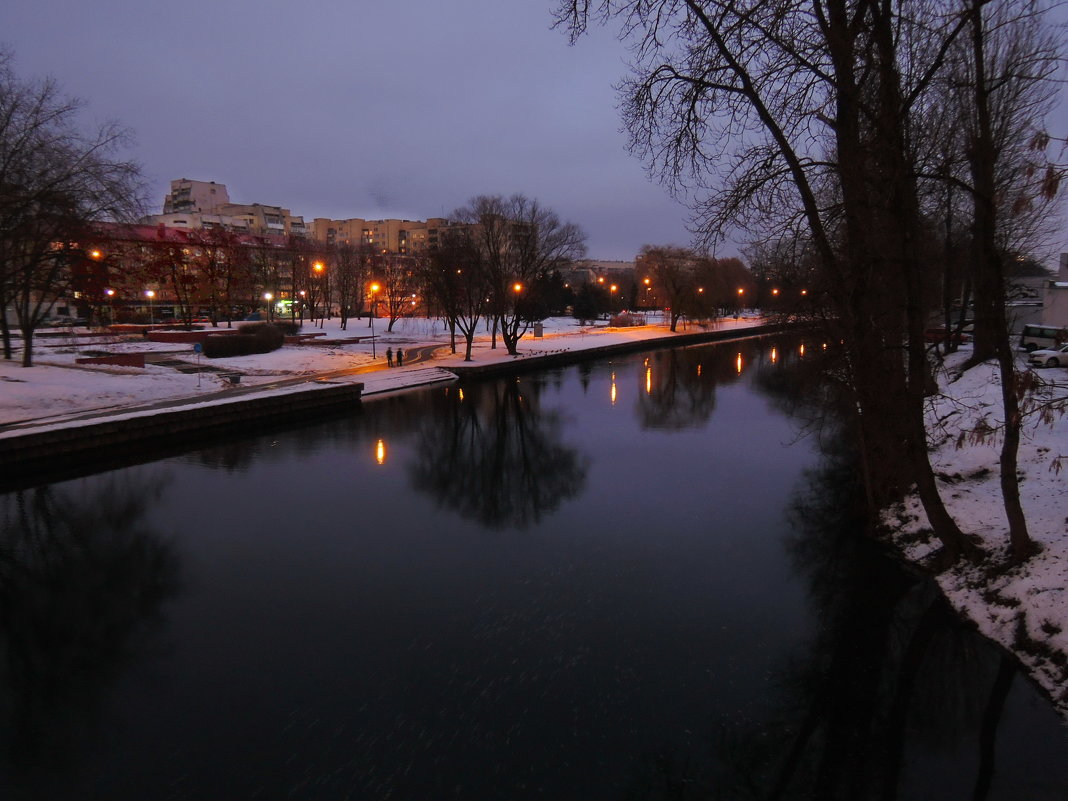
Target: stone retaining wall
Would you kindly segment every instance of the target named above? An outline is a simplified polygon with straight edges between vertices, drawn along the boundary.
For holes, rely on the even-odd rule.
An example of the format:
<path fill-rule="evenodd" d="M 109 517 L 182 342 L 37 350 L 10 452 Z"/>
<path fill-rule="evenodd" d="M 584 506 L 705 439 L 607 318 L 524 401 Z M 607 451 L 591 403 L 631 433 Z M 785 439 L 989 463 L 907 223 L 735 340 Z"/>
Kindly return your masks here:
<path fill-rule="evenodd" d="M 568 365 L 616 354 L 628 353 L 762 336 L 804 329 L 806 324 L 783 323 L 762 325 L 749 328 L 733 328 L 630 341 L 581 350 L 523 354 L 510 360 L 484 364 L 451 364 L 446 368 L 461 378 L 480 378 L 514 374 L 534 370 Z M 551 348 L 551 340 L 538 340 L 547 348 Z"/>
<path fill-rule="evenodd" d="M 34 486 L 62 478 L 159 458 L 168 451 L 179 452 L 212 443 L 213 438 L 263 429 L 270 425 L 288 421 L 314 419 L 316 415 L 358 408 L 363 386 L 361 382 L 262 396 L 160 410 L 123 419 L 107 419 L 81 424 L 74 420 L 63 426 L 16 436 L 0 437 L 0 488 Z"/>

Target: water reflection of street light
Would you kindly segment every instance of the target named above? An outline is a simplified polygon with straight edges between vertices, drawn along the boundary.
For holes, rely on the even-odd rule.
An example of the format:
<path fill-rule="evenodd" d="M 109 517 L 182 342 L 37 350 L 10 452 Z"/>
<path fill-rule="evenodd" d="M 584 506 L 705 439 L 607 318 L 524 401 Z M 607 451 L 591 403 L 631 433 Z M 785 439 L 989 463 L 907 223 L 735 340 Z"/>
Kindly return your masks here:
<path fill-rule="evenodd" d="M 382 465 L 386 460 L 386 447 L 383 439 L 378 439 L 376 445 L 376 450 L 375 455 L 377 464 Z"/>
<path fill-rule="evenodd" d="M 156 294 L 154 290 L 146 290 L 145 294 L 149 301 L 150 315 L 150 325 L 154 324 L 154 303 L 153 303 L 155 295 Z"/>

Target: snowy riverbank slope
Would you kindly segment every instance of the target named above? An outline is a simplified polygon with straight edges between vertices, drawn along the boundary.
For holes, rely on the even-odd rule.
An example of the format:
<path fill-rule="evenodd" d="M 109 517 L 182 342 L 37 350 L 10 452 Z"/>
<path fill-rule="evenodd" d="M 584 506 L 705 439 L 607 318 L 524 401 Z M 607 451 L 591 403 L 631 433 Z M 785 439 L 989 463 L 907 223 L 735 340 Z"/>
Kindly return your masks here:
<path fill-rule="evenodd" d="M 965 532 L 976 535 L 989 555 L 982 565 L 960 564 L 936 577 L 950 602 L 987 636 L 1014 652 L 1048 691 L 1063 714 L 1068 715 L 1068 431 L 1068 414 L 1055 415 L 1052 422 L 1027 419 L 1019 453 L 1020 491 L 1031 536 L 1043 551 L 1018 567 L 1007 567 L 1007 523 L 1001 499 L 998 465 L 1001 438 L 997 430 L 1003 419 L 997 365 L 987 362 L 962 373 L 961 366 L 971 352 L 960 352 L 949 357 L 939 378 L 941 393 L 930 401 L 927 420 L 933 448 L 932 461 L 941 479 L 941 493 L 948 507 Z M 929 534 L 927 519 L 916 497 L 889 510 L 884 518 L 906 558 L 919 563 L 938 545 Z M 1049 400 L 1068 396 L 1068 369 L 1050 368 L 1036 373 L 1046 384 Z M 996 431 L 981 441 L 969 434 L 982 420 Z"/>

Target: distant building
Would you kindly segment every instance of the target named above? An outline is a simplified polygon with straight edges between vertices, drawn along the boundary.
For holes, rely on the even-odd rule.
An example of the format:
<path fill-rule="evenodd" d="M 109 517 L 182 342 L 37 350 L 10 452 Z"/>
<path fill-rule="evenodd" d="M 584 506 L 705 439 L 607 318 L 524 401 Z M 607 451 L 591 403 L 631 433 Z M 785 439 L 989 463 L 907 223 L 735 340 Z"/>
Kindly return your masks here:
<path fill-rule="evenodd" d="M 237 232 L 255 235 L 287 235 L 305 237 L 308 233 L 303 217 L 294 215 L 287 208 L 256 203 L 250 204 L 232 204 L 225 184 L 185 179 L 171 180 L 171 192 L 164 197 L 162 214 L 148 216 L 145 221 L 150 224 L 162 224 L 170 228 L 193 229 L 220 227 Z"/>
<path fill-rule="evenodd" d="M 311 227 L 311 237 L 329 245 L 337 244 L 364 245 L 380 251 L 385 250 L 393 253 L 406 254 L 434 248 L 439 244 L 440 231 L 449 226 L 449 221 L 443 218 L 431 218 L 425 221 L 418 221 L 394 219 L 370 220 L 359 218 L 342 219 L 314 218 Z"/>
<path fill-rule="evenodd" d="M 1068 253 L 1061 253 L 1058 275 L 1053 279 L 1047 282 L 1042 311 L 1042 324 L 1064 327 L 1068 326 Z"/>
<path fill-rule="evenodd" d="M 222 208 L 231 205 L 226 186 L 215 182 L 208 182 L 185 179 L 171 180 L 171 192 L 164 197 L 163 215 L 199 213 L 219 214 Z"/>

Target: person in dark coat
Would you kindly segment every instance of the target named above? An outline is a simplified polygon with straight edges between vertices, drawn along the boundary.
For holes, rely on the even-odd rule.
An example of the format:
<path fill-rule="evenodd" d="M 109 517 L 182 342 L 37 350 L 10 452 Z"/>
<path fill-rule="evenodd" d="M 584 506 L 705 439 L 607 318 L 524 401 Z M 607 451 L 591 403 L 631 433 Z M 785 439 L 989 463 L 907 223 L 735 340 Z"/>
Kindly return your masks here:
<path fill-rule="evenodd" d="M 398 348 L 396 352 L 396 362 L 398 367 L 403 366 L 403 352 L 401 348 Z"/>
<path fill-rule="evenodd" d="M 393 367 L 393 353 L 392 348 L 387 348 L 386 353 L 387 367 Z"/>

